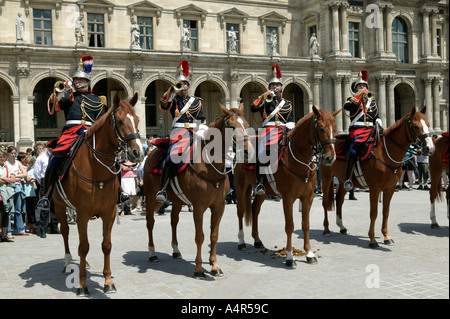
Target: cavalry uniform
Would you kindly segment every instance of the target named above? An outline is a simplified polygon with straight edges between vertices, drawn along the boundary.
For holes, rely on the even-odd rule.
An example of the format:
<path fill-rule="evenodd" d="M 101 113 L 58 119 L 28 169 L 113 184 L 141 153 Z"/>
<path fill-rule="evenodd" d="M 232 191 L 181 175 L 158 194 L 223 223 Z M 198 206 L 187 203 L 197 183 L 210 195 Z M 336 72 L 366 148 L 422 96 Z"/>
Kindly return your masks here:
<path fill-rule="evenodd" d="M 369 95 L 373 94 L 368 89 L 367 79 L 368 75 L 366 71 L 360 71 L 358 79 L 352 86 L 352 91 L 354 92 L 354 96 L 348 98 L 343 107 L 345 110 L 349 111 L 351 121 L 349 129 L 349 138 L 350 143 L 348 153 L 346 154 L 347 166 L 344 187 L 347 191 L 351 190 L 353 187 L 350 177 L 353 167 L 363 146 L 367 143 L 369 143 L 376 125 L 381 125 L 381 120 L 378 116 L 378 108 L 375 99 Z M 366 88 L 355 93 L 355 89 L 360 84 L 365 84 Z"/>
<path fill-rule="evenodd" d="M 281 73 L 278 65 L 275 64 L 272 68 L 274 77 L 269 82 L 269 91 L 266 92 L 253 102 L 250 109 L 254 113 L 259 112 L 263 120 L 261 133 L 259 137 L 258 150 L 258 157 L 256 171 L 257 181 L 256 192 L 259 196 L 265 194 L 265 189 L 263 185 L 263 174 L 260 170 L 264 167 L 268 167 L 272 161 L 262 163 L 260 159 L 265 155 L 271 158 L 274 156 L 278 156 L 278 154 L 268 154 L 271 145 L 277 145 L 280 139 L 286 131 L 294 128 L 295 126 L 293 115 L 292 103 L 289 101 L 282 98 L 281 94 L 276 94 L 270 89 L 272 84 L 276 83 L 280 84 L 280 89 L 281 91 L 282 84 Z M 266 169 L 264 173 L 268 173 Z"/>
<path fill-rule="evenodd" d="M 65 114 L 66 122 L 59 139 L 55 140 L 50 144 L 53 149 L 53 156 L 48 165 L 45 173 L 44 184 L 45 194 L 38 203 L 38 206 L 43 209 L 49 209 L 49 202 L 48 198 L 50 198 L 53 186 L 58 176 L 58 171 L 64 161 L 65 157 L 69 151 L 70 147 L 77 137 L 83 133 L 100 117 L 104 114 L 104 106 L 106 103 L 106 99 L 93 95 L 89 85 L 91 77 L 90 73 L 92 69 L 93 60 L 91 56 L 80 57 L 80 62 L 78 68 L 73 77 L 74 82 L 76 78 L 87 80 L 88 92 L 83 92 L 74 91 L 73 85 L 69 81 L 65 83 L 62 92 L 57 93 L 56 89 L 56 85 L 53 93 L 48 100 L 50 114 L 63 110 Z M 50 110 L 50 103 L 52 107 Z"/>
<path fill-rule="evenodd" d="M 161 176 L 161 189 L 156 196 L 157 201 L 162 203 L 167 199 L 166 191 L 170 177 L 176 173 L 177 165 L 171 160 L 171 156 L 181 157 L 181 161 L 186 164 L 190 161 L 190 153 L 191 142 L 195 134 L 203 136 L 205 130 L 208 129 L 203 112 L 202 102 L 202 98 L 181 94 L 177 94 L 184 88 L 185 82 L 190 86 L 189 75 L 189 65 L 187 61 L 181 61 L 179 67 L 178 75 L 176 78 L 176 82 L 163 96 L 160 101 L 160 106 L 161 110 L 170 112 L 173 118 L 172 127 L 172 131 L 170 137 L 169 147 L 162 171 Z M 173 87 L 180 85 L 176 89 Z"/>

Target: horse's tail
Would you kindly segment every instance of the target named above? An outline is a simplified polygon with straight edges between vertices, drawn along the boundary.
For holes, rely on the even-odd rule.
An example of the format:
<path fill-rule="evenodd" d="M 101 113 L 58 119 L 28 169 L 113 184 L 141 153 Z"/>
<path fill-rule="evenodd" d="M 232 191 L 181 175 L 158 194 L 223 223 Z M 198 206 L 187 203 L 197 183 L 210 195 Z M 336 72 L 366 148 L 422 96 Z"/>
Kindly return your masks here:
<path fill-rule="evenodd" d="M 323 193 L 322 204 L 323 208 L 327 211 L 331 211 L 335 209 L 334 192 L 334 185 L 333 178 L 332 178 L 330 183 L 329 183 L 328 187 L 322 189 Z"/>

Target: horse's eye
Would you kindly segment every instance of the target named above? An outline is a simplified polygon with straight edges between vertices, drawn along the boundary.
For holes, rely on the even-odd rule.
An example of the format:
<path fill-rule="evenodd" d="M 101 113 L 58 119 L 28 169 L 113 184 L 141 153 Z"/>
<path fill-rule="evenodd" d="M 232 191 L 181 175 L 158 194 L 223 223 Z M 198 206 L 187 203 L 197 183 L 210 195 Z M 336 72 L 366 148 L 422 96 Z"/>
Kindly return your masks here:
<path fill-rule="evenodd" d="M 122 120 L 120 119 L 118 120 L 117 121 L 117 125 L 121 125 L 120 126 L 124 124 Z"/>

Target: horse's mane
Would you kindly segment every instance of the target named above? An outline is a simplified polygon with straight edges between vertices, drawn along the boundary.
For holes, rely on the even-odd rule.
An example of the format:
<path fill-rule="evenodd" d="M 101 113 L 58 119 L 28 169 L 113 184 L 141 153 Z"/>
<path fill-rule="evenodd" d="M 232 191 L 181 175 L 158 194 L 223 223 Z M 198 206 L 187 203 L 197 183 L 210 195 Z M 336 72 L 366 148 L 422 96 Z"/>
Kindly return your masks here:
<path fill-rule="evenodd" d="M 383 130 L 383 135 L 389 136 L 387 135 L 393 134 L 391 133 L 395 131 L 400 127 L 401 127 L 406 117 L 410 115 L 410 113 L 406 113 L 400 120 L 398 120 L 387 128 Z"/>
<path fill-rule="evenodd" d="M 103 125 L 107 120 L 110 117 L 113 107 L 110 107 L 100 118 L 96 120 L 92 126 L 87 130 L 86 135 L 86 139 L 88 139 L 92 137 L 94 133 L 96 133 L 100 127 L 104 126 Z"/>
<path fill-rule="evenodd" d="M 288 137 L 290 135 L 293 135 L 302 125 L 302 124 L 310 119 L 314 113 L 315 112 L 311 112 L 309 113 L 298 120 L 294 128 L 288 133 Z"/>

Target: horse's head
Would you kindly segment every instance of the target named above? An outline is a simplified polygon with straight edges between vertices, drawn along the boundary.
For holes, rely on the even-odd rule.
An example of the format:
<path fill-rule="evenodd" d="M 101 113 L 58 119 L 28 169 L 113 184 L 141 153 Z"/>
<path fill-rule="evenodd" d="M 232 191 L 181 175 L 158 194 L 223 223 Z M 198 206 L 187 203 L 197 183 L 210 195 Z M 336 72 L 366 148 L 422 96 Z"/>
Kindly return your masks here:
<path fill-rule="evenodd" d="M 255 156 L 255 153 L 252 145 L 249 141 L 248 136 L 248 131 L 249 125 L 243 115 L 243 111 L 244 105 L 242 102 L 238 108 L 233 108 L 230 110 L 225 107 L 219 103 L 219 105 L 223 113 L 223 118 L 226 129 L 231 129 L 233 140 L 233 151 L 236 152 L 237 158 L 241 160 L 247 161 Z"/>
<path fill-rule="evenodd" d="M 313 124 L 312 133 L 314 137 L 315 147 L 315 152 L 319 157 L 320 162 L 325 165 L 331 165 L 334 161 L 336 157 L 335 149 L 334 145 L 335 141 L 334 135 L 337 129 L 335 117 L 341 110 L 336 111 L 332 113 L 326 110 L 320 110 L 313 106 Z"/>
<path fill-rule="evenodd" d="M 407 127 L 407 136 L 408 140 L 412 143 L 418 148 L 420 148 L 423 154 L 429 156 L 433 154 L 435 150 L 435 147 L 433 142 L 431 136 L 429 129 L 429 123 L 425 114 L 426 110 L 426 106 L 419 112 L 416 111 L 416 107 L 413 107 L 411 112 L 405 116 L 406 123 Z"/>
<path fill-rule="evenodd" d="M 139 119 L 134 110 L 134 106 L 137 102 L 138 94 L 134 94 L 130 101 L 121 100 L 117 92 L 113 98 L 112 115 L 114 130 L 116 136 L 120 146 L 123 147 L 129 160 L 136 163 L 142 161 L 144 157 L 144 152 L 139 133 L 138 128 Z"/>

